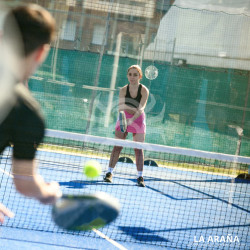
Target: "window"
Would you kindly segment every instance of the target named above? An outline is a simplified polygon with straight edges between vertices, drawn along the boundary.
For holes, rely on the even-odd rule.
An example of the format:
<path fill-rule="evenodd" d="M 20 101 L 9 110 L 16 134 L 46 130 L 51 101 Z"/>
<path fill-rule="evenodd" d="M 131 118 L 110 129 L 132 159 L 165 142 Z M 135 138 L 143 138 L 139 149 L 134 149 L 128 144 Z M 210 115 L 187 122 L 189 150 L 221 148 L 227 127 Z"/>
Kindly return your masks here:
<path fill-rule="evenodd" d="M 65 20 L 64 21 L 62 25 L 62 28 L 60 36 L 60 39 L 64 40 L 73 41 L 75 40 L 76 30 L 76 25 L 77 25 L 75 21 Z"/>
<path fill-rule="evenodd" d="M 98 45 L 102 45 L 103 44 L 103 40 L 105 35 L 105 26 L 99 25 L 95 25 L 94 28 L 92 42 L 92 44 Z M 106 43 L 105 44 L 106 46 Z"/>
<path fill-rule="evenodd" d="M 76 0 L 66 0 L 66 5 L 69 6 L 75 7 L 76 5 Z"/>

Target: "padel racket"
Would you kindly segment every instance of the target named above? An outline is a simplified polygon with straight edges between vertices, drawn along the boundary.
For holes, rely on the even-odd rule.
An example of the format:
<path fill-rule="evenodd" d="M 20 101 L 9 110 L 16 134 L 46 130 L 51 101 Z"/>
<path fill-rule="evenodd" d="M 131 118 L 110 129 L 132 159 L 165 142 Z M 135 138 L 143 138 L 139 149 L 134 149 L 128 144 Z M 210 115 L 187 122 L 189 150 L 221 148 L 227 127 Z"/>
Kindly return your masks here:
<path fill-rule="evenodd" d="M 127 122 L 126 117 L 124 111 L 120 111 L 119 114 L 119 119 L 121 132 L 125 133 L 127 129 Z"/>
<path fill-rule="evenodd" d="M 53 206 L 52 213 L 52 217 L 54 221 L 58 226 L 67 230 L 73 230 L 82 231 L 96 229 L 104 226 L 108 224 L 116 219 L 119 213 L 120 207 L 119 203 L 117 199 L 107 194 L 107 193 L 100 192 L 95 194 L 83 195 L 78 196 L 76 195 L 63 195 Z"/>

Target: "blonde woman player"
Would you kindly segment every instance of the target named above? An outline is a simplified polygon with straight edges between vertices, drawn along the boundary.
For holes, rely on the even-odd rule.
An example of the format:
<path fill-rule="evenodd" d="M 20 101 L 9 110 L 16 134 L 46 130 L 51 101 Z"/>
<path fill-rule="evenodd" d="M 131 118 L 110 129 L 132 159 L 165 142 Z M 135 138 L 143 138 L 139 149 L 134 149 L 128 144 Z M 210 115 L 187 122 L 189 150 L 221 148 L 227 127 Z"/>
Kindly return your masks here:
<path fill-rule="evenodd" d="M 141 85 L 140 80 L 143 76 L 142 71 L 139 65 L 133 65 L 128 68 L 127 73 L 127 77 L 129 82 L 130 83 L 121 88 L 119 95 L 119 112 L 124 111 L 126 118 L 127 124 L 127 128 L 125 132 L 122 132 L 120 128 L 120 122 L 118 118 L 115 128 L 115 137 L 119 139 L 126 139 L 128 133 L 133 133 L 133 140 L 139 142 L 144 142 L 145 138 L 146 128 L 145 115 L 144 110 L 146 106 L 149 94 L 149 90 L 142 84 Z M 104 179 L 105 182 L 112 182 L 113 171 L 118 160 L 122 147 L 115 146 L 112 151 L 110 158 L 108 171 L 105 176 Z M 139 149 L 134 149 L 135 153 L 136 161 L 136 165 L 138 173 L 137 184 L 141 187 L 145 187 L 143 176 L 144 157 L 143 150 Z"/>

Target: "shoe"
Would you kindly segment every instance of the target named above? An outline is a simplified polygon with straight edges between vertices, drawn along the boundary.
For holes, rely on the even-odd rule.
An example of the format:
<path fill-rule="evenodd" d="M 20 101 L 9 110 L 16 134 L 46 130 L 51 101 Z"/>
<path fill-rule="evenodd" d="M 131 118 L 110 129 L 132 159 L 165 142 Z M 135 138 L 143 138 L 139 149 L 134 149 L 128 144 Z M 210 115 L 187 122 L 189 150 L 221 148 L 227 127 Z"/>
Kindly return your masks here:
<path fill-rule="evenodd" d="M 104 177 L 104 181 L 107 182 L 112 183 L 112 174 L 109 172 L 105 174 L 107 175 Z"/>
<path fill-rule="evenodd" d="M 137 177 L 137 185 L 141 187 L 145 187 L 145 185 L 143 177 L 139 177 L 138 179 Z"/>

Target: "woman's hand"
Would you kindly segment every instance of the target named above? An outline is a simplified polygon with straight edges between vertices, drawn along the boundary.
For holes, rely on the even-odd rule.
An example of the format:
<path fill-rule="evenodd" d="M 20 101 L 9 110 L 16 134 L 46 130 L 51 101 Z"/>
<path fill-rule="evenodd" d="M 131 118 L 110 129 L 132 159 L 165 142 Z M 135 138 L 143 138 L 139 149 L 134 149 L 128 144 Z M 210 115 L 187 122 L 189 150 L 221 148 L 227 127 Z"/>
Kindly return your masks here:
<path fill-rule="evenodd" d="M 133 123 L 133 119 L 132 118 L 128 118 L 127 121 L 127 126 L 131 125 Z"/>
<path fill-rule="evenodd" d="M 14 213 L 12 212 L 8 209 L 2 204 L 0 202 L 0 223 L 3 223 L 4 221 L 4 217 L 6 216 L 10 218 L 13 218 L 14 217 Z"/>

